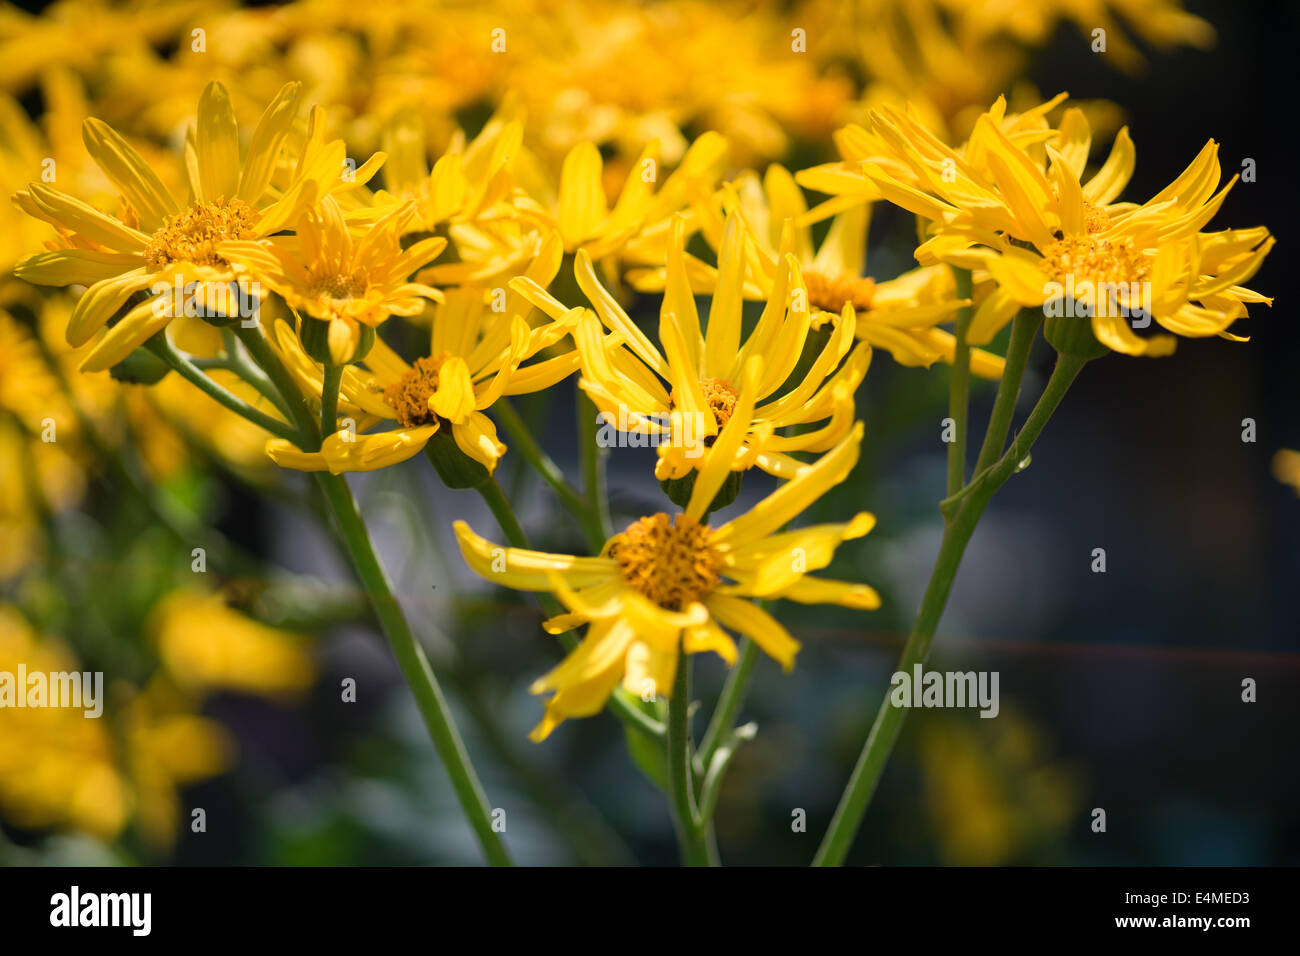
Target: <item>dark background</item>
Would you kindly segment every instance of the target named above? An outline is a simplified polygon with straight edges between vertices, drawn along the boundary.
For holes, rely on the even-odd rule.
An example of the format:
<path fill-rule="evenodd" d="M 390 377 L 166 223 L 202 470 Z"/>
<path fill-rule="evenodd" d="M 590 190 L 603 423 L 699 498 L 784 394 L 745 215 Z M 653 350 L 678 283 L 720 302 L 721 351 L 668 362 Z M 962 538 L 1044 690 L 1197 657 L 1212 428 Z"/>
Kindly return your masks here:
<path fill-rule="evenodd" d="M 1219 33 L 1213 51 L 1149 52 L 1149 69 L 1130 77 L 1103 64 L 1071 24 L 1034 55 L 1030 78 L 1042 92 L 1120 102 L 1137 146 L 1137 171 L 1123 198 L 1141 201 L 1171 181 L 1213 136 L 1227 177 L 1255 158 L 1257 181 L 1237 184 L 1211 228 L 1268 225 L 1279 244 L 1250 286 L 1277 299 L 1234 327 L 1252 341 L 1184 340 L 1167 360 L 1109 356 L 1088 366 L 1034 450 L 1032 464 L 997 495 L 970 545 L 929 660 L 930 668 L 1000 671 L 1002 716 L 982 721 L 974 711 L 913 712 L 849 860 L 858 863 L 1293 864 L 1300 860 L 1296 731 L 1300 697 L 1296 587 L 1300 574 L 1300 496 L 1271 477 L 1270 460 L 1279 447 L 1300 448 L 1299 334 L 1293 304 L 1296 138 L 1291 95 L 1299 36 L 1294 6 L 1193 1 Z M 878 515 L 876 531 L 844 548 L 831 574 L 875 584 L 887 603 L 874 614 L 783 607 L 782 618 L 805 644 L 792 676 L 761 659 L 740 718 L 759 722 L 761 735 L 738 754 L 718 812 L 722 858 L 731 864 L 801 864 L 810 860 L 880 702 L 938 546 L 945 458 L 939 434 L 946 398 L 945 371 L 904 369 L 879 353 L 858 400 L 868 430 L 860 467 L 808 520 L 835 520 L 863 508 Z M 629 762 L 616 720 L 571 721 L 538 747 L 523 737 L 542 711 L 525 689 L 556 657 L 534 611 L 512 594 L 485 594 L 455 553 L 447 528 L 459 516 L 491 538 L 497 529 L 472 493 L 441 490 L 425 468 L 402 467 L 353 482 L 412 615 L 449 690 L 492 802 L 508 811 L 507 841 L 519 863 L 616 862 L 671 863 L 677 858 L 665 801 Z M 189 791 L 187 803 L 208 809 L 209 835 L 181 834 L 177 863 L 474 863 L 477 851 L 383 643 L 361 626 L 338 629 L 322 642 L 322 677 L 310 702 L 298 709 L 221 697 L 211 707 L 241 738 L 237 771 Z M 298 570 L 327 574 L 350 589 L 345 568 L 318 529 L 231 486 L 223 530 Z M 647 454 L 618 450 L 609 465 L 616 510 L 626 519 L 658 505 Z M 579 549 L 579 535 L 551 498 L 530 485 L 520 510 L 539 548 Z M 525 403 L 561 464 L 574 464 L 571 392 L 566 384 L 544 401 Z M 701 733 L 724 669 L 713 660 L 697 667 Z M 1026 389 L 1041 387 L 1052 356 L 1039 342 Z M 982 431 L 993 388 L 977 384 L 972 421 Z M 358 705 L 340 706 L 337 687 L 349 675 L 363 688 Z M 1258 703 L 1240 701 L 1244 677 L 1258 681 Z M 1090 571 L 1095 547 L 1106 549 L 1107 573 Z M 1242 418 L 1256 420 L 1256 442 L 1242 443 Z M 1107 832 L 1091 831 L 1093 808 L 1106 810 Z M 791 832 L 795 810 L 806 810 L 807 833 Z M 765 489 L 748 479 L 739 508 Z M 873 226 L 873 244 L 889 238 L 887 221 Z M 433 545 L 443 558 L 415 558 Z"/>

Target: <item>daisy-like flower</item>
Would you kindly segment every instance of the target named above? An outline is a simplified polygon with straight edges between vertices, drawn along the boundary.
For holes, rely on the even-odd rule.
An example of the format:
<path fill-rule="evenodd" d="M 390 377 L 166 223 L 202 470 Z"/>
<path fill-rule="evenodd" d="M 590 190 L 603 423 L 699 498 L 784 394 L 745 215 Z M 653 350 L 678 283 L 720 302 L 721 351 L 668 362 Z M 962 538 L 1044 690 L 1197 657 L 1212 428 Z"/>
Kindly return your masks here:
<path fill-rule="evenodd" d="M 724 470 L 742 471 L 752 466 L 787 479 L 807 466 L 790 452 L 822 452 L 836 445 L 852 428 L 855 390 L 866 375 L 872 352 L 868 342 L 854 344 L 855 315 L 848 304 L 823 347 L 801 379 L 792 379 L 811 328 L 808 300 L 797 261 L 789 253 L 781 257 L 762 316 L 746 341 L 741 339 L 745 231 L 739 215 L 731 215 L 718 253 L 720 266 L 704 333 L 689 284 L 682 217 L 676 217 L 667 257 L 666 287 L 658 330 L 662 351 L 650 341 L 597 279 L 590 258 L 580 250 L 575 263 L 575 277 L 596 311 L 582 310 L 574 334 L 583 363 L 581 385 L 603 415 L 601 424 L 631 434 L 644 435 L 659 447 L 655 475 L 662 481 L 682 478 L 721 457 Z M 556 320 L 570 311 L 533 282 L 517 278 L 510 285 Z M 768 357 L 761 377 L 746 384 L 741 375 L 750 357 Z M 726 427 L 740 427 L 743 439 L 736 445 L 722 445 L 716 437 Z M 819 427 L 791 435 L 776 434 L 778 429 L 821 423 Z"/>
<path fill-rule="evenodd" d="M 278 293 L 305 323 L 325 323 L 321 337 L 326 347 L 312 357 L 341 365 L 364 353 L 375 328 L 392 315 L 412 316 L 423 311 L 429 300 L 442 300 L 441 291 L 407 280 L 412 273 L 439 255 L 448 243 L 442 237 L 429 237 L 401 249 L 400 235 L 417 210 L 412 202 L 394 206 L 373 223 L 366 226 L 362 238 L 353 238 L 339 205 L 329 196 L 304 216 L 295 235 L 255 241 L 233 241 L 220 244 L 217 251 L 232 266 Z"/>
<path fill-rule="evenodd" d="M 854 310 L 856 337 L 889 352 L 902 365 L 927 367 L 938 359 L 953 360 L 956 337 L 938 326 L 969 301 L 957 298 L 951 270 L 943 266 L 925 266 L 880 283 L 865 275 L 867 238 L 872 205 L 856 202 L 835 215 L 820 248 L 814 246 L 810 212 L 795 178 L 779 164 L 771 164 L 761 181 L 748 170 L 705 203 L 692 208 L 702 235 L 716 251 L 722 246 L 726 212 L 738 210 L 746 226 L 746 296 L 765 300 L 771 295 L 782 254 L 794 252 L 806 288 L 813 329 L 838 320 L 846 307 Z M 718 271 L 688 254 L 686 258 L 694 292 L 712 292 L 716 287 Z M 995 379 L 1001 376 L 1003 359 L 983 350 L 972 351 L 971 368 L 976 375 Z M 662 291 L 665 269 L 629 270 L 629 282 L 639 291 Z"/>
<path fill-rule="evenodd" d="M 962 153 L 948 148 L 911 119 L 896 112 L 873 114 L 875 129 L 910 167 L 920 185 L 913 187 L 868 164 L 865 172 L 889 199 L 932 221 L 933 236 L 916 254 L 986 271 L 999 287 L 977 309 L 967 337 L 972 344 L 985 344 L 1021 307 L 1045 307 L 1050 317 L 1065 298 L 1083 305 L 1096 338 L 1103 346 L 1132 355 L 1168 355 L 1176 341 L 1171 335 L 1137 336 L 1130 325 L 1134 313 L 1145 313 L 1170 332 L 1186 336 L 1230 335 L 1227 327 L 1247 313 L 1246 303 L 1272 301 L 1239 285 L 1255 274 L 1275 242 L 1264 227 L 1199 233 L 1219 209 L 1237 177 L 1216 192 L 1222 176 L 1213 139 L 1179 177 L 1144 205 L 1115 202 L 1133 172 L 1134 150 L 1126 128 L 1120 130 L 1108 159 L 1091 179 L 1082 180 L 1092 140 L 1083 112 L 1068 109 L 1056 130 L 1042 118 L 1064 98 L 1063 94 L 1031 112 L 1040 123 L 1018 123 L 1009 134 L 1001 97 L 978 121 Z"/>
<path fill-rule="evenodd" d="M 339 400 L 339 418 L 354 420 L 356 428 L 343 428 L 326 437 L 319 452 L 304 452 L 281 438 L 268 441 L 266 451 L 278 465 L 299 470 L 342 472 L 375 470 L 402 462 L 420 452 L 439 429 L 449 429 L 459 450 L 491 472 L 506 450 L 485 411 L 501 396 L 529 393 L 549 387 L 577 370 L 579 357 L 571 350 L 529 362 L 570 334 L 573 319 L 530 327 L 526 316 L 531 307 L 520 297 L 507 295 L 502 312 L 492 309 L 499 291 L 474 286 L 448 290 L 433 316 L 430 354 L 409 365 L 379 338 L 359 365 L 350 365 L 343 370 Z M 277 323 L 275 345 L 306 395 L 320 395 L 323 379 L 321 366 L 307 355 L 288 323 Z M 526 272 L 532 280 L 547 284 L 554 278 L 562 255 L 556 239 Z"/>
<path fill-rule="evenodd" d="M 342 176 L 344 144 L 324 141 L 324 113 L 313 110 L 303 151 L 291 176 L 277 176 L 279 156 L 295 118 L 299 83 L 286 84 L 263 113 L 241 161 L 237 123 L 224 86 L 213 81 L 206 88 L 198 104 L 197 123 L 189 130 L 185 150 L 190 195 L 184 204 L 176 199 L 131 145 L 107 124 L 91 117 L 83 126 L 83 140 L 92 158 L 124 198 L 121 213 L 115 218 L 50 186 L 34 182 L 13 197 L 24 212 L 53 224 L 62 236 L 58 248 L 29 257 L 18 265 L 14 274 L 36 284 L 62 286 L 81 284 L 89 287 L 75 307 L 66 332 L 70 345 L 79 346 L 91 340 L 137 293 L 195 285 L 197 302 L 211 292 L 219 303 L 227 302 L 228 285 L 235 277 L 231 265 L 217 251 L 223 241 L 263 238 L 291 227 L 320 198 L 367 181 L 383 160 L 378 153 L 348 177 Z M 171 322 L 178 310 L 148 300 L 131 308 L 89 351 L 81 367 L 88 371 L 106 370 Z"/>
<path fill-rule="evenodd" d="M 381 209 L 393 202 L 415 201 L 417 211 L 405 229 L 430 232 L 445 224 L 494 219 L 514 213 L 509 203 L 514 186 L 510 168 L 522 142 L 524 122 L 516 97 L 508 96 L 476 137 L 466 145 L 463 131 L 457 131 L 445 153 L 429 168 L 424 121 L 417 109 L 400 110 L 384 129 L 383 145 L 387 158 L 384 168 L 385 189 L 375 192 L 375 208 Z"/>
<path fill-rule="evenodd" d="M 545 717 L 529 736 L 540 742 L 564 719 L 596 714 L 619 683 L 635 694 L 670 694 L 680 654 L 714 651 L 731 665 L 738 653 L 725 628 L 749 637 L 788 672 L 800 645 L 779 622 L 748 598 L 785 598 L 807 604 L 831 603 L 859 609 L 876 609 L 881 603 L 876 591 L 866 585 L 815 578 L 805 573 L 827 567 L 841 542 L 867 534 L 876 519 L 864 511 L 843 524 L 827 524 L 774 533 L 849 474 L 858 457 L 862 428 L 861 423 L 816 463 L 743 514 L 716 528 L 706 524 L 706 509 L 727 476 L 726 455 L 715 459 L 701 471 L 686 510 L 673 517 L 663 513 L 642 517 L 607 542 L 598 557 L 579 557 L 500 547 L 474 533 L 463 520 L 454 526 L 468 565 L 485 578 L 516 589 L 554 592 L 568 612 L 544 622 L 547 632 L 559 634 L 588 623 L 585 639 L 560 665 L 532 685 L 533 694 L 554 693 L 546 702 Z M 734 454 L 744 437 L 743 410 L 717 439 Z M 746 375 L 757 380 L 761 359 L 753 358 Z"/>
<path fill-rule="evenodd" d="M 634 237 L 666 234 L 671 217 L 690 203 L 708 194 L 719 180 L 728 142 L 714 131 L 701 135 L 688 149 L 675 170 L 659 184 L 658 141 L 651 141 L 628 171 L 612 209 L 607 199 L 603 160 L 594 142 L 582 142 L 572 148 L 564 159 L 557 189 L 540 177 L 524 178 L 521 183 L 527 195 L 515 200 L 521 215 L 544 229 L 558 230 L 566 253 L 584 250 L 594 262 L 621 251 Z"/>

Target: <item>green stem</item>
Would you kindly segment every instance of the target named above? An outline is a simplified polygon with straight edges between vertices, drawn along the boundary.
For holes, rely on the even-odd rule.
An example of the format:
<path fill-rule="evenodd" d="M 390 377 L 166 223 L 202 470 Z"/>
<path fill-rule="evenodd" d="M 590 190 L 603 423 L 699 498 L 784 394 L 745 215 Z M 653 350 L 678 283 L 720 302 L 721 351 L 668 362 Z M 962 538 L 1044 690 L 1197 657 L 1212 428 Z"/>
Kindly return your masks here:
<path fill-rule="evenodd" d="M 413 635 L 376 554 L 345 478 L 319 471 L 315 477 L 327 501 L 340 534 L 406 680 L 414 695 L 434 745 L 451 779 L 454 790 L 488 860 L 492 865 L 511 865 L 511 860 L 498 833 L 493 830 L 489 804 L 454 723 L 446 701 L 424 651 Z"/>
<path fill-rule="evenodd" d="M 528 463 L 551 488 L 582 526 L 592 553 L 599 553 L 606 540 L 599 516 L 565 478 L 561 469 L 545 452 L 533 437 L 529 429 L 512 405 L 506 399 L 499 399 L 492 407 L 499 421 L 509 434 L 513 443 Z"/>
<path fill-rule="evenodd" d="M 595 425 L 596 408 L 580 387 L 576 389 L 577 425 L 583 486 L 588 508 L 594 516 L 600 532 L 601 545 L 611 537 L 611 524 L 605 487 L 605 468 L 602 453 L 597 444 L 597 431 Z"/>
<path fill-rule="evenodd" d="M 288 425 L 250 405 L 212 380 L 187 358 L 174 349 L 163 333 L 158 333 L 145 344 L 148 349 L 178 374 L 223 406 L 278 437 L 297 442 L 297 433 Z"/>
<path fill-rule="evenodd" d="M 984 439 L 973 474 L 978 475 L 993 464 L 1002 453 L 1010 427 L 1032 343 L 1042 320 L 1041 309 L 1023 309 L 1014 319 L 1002 376 Z"/>
<path fill-rule="evenodd" d="M 242 322 L 234 326 L 236 334 L 249 353 L 252 360 L 267 376 L 285 401 L 293 421 L 299 432 L 297 442 L 304 451 L 317 451 L 320 446 L 320 435 L 316 420 L 304 394 L 274 351 L 258 326 L 245 327 Z"/>
<path fill-rule="evenodd" d="M 743 700 L 748 681 L 759 654 L 757 644 L 744 638 L 736 665 L 729 670 L 722 690 L 696 756 L 694 766 L 696 774 L 701 777 L 709 772 L 714 753 L 725 738 L 732 731 L 739 708 Z"/>
<path fill-rule="evenodd" d="M 936 562 L 911 631 L 895 672 L 909 672 L 915 664 L 924 663 L 965 549 L 990 498 L 1016 471 L 1087 359 L 1061 355 L 1035 408 L 1007 451 L 992 467 L 975 476 L 969 488 L 965 488 L 951 513 Z M 846 857 L 900 731 L 908 709 L 894 707 L 887 693 L 814 861 L 814 866 L 839 866 Z"/>
<path fill-rule="evenodd" d="M 691 764 L 689 715 L 690 693 L 690 657 L 679 649 L 677 668 L 673 691 L 669 700 L 667 730 L 667 756 L 672 812 L 683 864 L 690 866 L 707 866 L 715 864 L 696 806 Z"/>
<path fill-rule="evenodd" d="M 343 373 L 344 366 L 330 363 L 323 366 L 323 376 L 320 415 L 320 425 L 322 438 L 333 434 L 337 431 L 339 389 Z"/>
<path fill-rule="evenodd" d="M 494 475 L 488 478 L 475 488 L 489 507 L 511 546 L 519 549 L 532 550 L 529 540 L 515 514 L 512 506 Z"/>
<path fill-rule="evenodd" d="M 949 444 L 947 463 L 947 495 L 952 497 L 965 483 L 965 457 L 967 438 L 970 373 L 970 348 L 966 340 L 973 313 L 971 305 L 959 310 L 955 326 L 955 344 L 950 383 L 949 416 L 954 424 L 954 441 Z M 954 268 L 957 297 L 963 299 L 969 299 L 972 292 L 972 278 L 969 270 Z"/>
<path fill-rule="evenodd" d="M 287 402 L 276 389 L 267 376 L 247 358 L 241 348 L 232 328 L 225 327 L 221 329 L 225 351 L 224 366 L 250 384 L 272 403 L 286 418 L 291 418 Z"/>

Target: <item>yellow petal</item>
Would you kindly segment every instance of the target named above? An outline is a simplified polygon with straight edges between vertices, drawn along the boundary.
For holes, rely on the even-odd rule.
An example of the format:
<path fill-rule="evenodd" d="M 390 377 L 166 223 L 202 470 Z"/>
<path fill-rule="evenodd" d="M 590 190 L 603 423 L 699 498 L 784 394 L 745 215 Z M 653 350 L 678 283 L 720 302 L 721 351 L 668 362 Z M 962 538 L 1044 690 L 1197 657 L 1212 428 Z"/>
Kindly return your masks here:
<path fill-rule="evenodd" d="M 749 601 L 714 592 L 706 601 L 708 609 L 721 624 L 749 637 L 767 654 L 779 663 L 787 673 L 793 668 L 795 656 L 800 648 L 800 643 L 774 618 L 756 605 Z"/>
<path fill-rule="evenodd" d="M 161 181 L 148 164 L 128 142 L 103 121 L 92 117 L 85 120 L 83 127 L 83 140 L 90 155 L 104 173 L 135 210 L 144 229 L 150 232 L 157 230 L 166 218 L 180 211 L 178 205 Z"/>
<path fill-rule="evenodd" d="M 198 104 L 195 143 L 201 192 L 199 199 L 210 201 L 234 198 L 237 192 L 240 166 L 237 122 L 225 86 L 213 80 L 204 89 Z"/>

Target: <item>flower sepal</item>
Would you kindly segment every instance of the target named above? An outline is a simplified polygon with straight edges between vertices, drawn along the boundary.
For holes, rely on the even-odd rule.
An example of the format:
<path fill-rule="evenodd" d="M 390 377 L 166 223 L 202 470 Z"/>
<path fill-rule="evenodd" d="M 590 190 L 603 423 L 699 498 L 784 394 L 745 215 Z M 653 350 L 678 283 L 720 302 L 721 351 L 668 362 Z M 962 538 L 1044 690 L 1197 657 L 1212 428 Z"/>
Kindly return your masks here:
<path fill-rule="evenodd" d="M 375 329 L 363 323 L 346 323 L 339 320 L 324 320 L 305 314 L 301 316 L 299 333 L 303 348 L 312 359 L 322 364 L 346 365 L 361 361 L 369 352 L 375 343 Z"/>
<path fill-rule="evenodd" d="M 467 489 L 479 487 L 491 478 L 491 473 L 484 465 L 465 454 L 454 439 L 451 428 L 444 423 L 443 427 L 433 434 L 425 447 L 425 452 L 446 487 L 452 489 Z"/>
<path fill-rule="evenodd" d="M 693 470 L 681 478 L 668 478 L 660 481 L 660 486 L 671 502 L 684 509 L 688 506 L 694 488 L 697 472 Z M 713 513 L 733 503 L 737 497 L 743 480 L 743 471 L 731 471 L 724 480 L 719 490 L 705 512 Z"/>
<path fill-rule="evenodd" d="M 115 380 L 126 384 L 147 385 L 154 385 L 163 379 L 171 369 L 164 361 L 145 347 L 141 346 L 137 348 L 124 359 L 109 369 L 110 376 Z"/>
<path fill-rule="evenodd" d="M 1111 350 L 1099 342 L 1092 331 L 1091 322 L 1088 318 L 1075 316 L 1049 316 L 1044 322 L 1044 334 L 1046 339 L 1059 354 L 1089 361 L 1101 357 Z"/>

